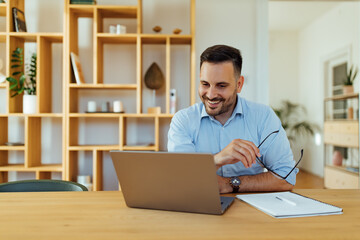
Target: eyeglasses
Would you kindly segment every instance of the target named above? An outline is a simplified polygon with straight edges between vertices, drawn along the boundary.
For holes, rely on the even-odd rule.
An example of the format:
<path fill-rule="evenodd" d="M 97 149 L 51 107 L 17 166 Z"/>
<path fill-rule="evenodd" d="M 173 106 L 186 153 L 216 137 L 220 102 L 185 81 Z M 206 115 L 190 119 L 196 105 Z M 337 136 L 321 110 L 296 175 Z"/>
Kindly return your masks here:
<path fill-rule="evenodd" d="M 265 165 L 260 159 L 261 158 L 256 157 L 257 162 L 264 168 L 268 170 L 267 171 L 271 172 L 273 175 L 277 177 L 285 180 L 295 169 L 298 165 L 302 159 L 303 155 L 303 149 L 301 149 L 301 154 L 300 158 L 295 165 L 288 174 L 284 177 L 280 175 L 274 171 L 267 167 Z M 271 132 L 258 146 L 259 149 L 260 147 L 272 134 L 280 132 L 279 131 L 279 130 Z"/>
<path fill-rule="evenodd" d="M 267 167 L 265 165 L 260 159 L 261 158 L 256 157 L 256 160 L 259 164 L 260 165 L 268 171 L 272 173 L 275 177 L 286 180 L 287 178 L 295 169 L 298 165 L 302 159 L 303 155 L 303 149 L 301 149 L 301 154 L 300 158 L 295 165 L 288 174 L 284 177 L 280 175 L 274 171 Z M 277 130 L 270 133 L 270 134 L 266 136 L 264 140 L 257 146 L 257 148 L 261 148 L 260 147 L 271 135 L 279 132 L 279 130 Z M 223 169 L 221 166 L 221 177 L 223 177 Z"/>

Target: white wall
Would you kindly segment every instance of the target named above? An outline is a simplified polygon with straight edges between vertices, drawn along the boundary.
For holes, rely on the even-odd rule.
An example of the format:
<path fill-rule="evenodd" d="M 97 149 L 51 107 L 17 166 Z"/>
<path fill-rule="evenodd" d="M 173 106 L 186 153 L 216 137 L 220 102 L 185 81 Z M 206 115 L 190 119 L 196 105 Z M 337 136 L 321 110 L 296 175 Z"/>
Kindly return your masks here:
<path fill-rule="evenodd" d="M 239 48 L 244 57 L 243 71 L 246 81 L 242 95 L 251 100 L 268 103 L 268 83 L 267 56 L 268 52 L 267 13 L 267 0 L 225 0 L 221 1 L 213 0 L 196 0 L 196 50 L 197 72 L 195 76 L 199 76 L 199 65 L 198 60 L 201 54 L 206 48 L 215 44 L 227 44 Z M 158 0 L 143 0 L 143 27 L 145 33 L 152 33 L 152 27 L 159 24 L 163 29 L 162 33 L 171 33 L 174 28 L 181 28 L 185 34 L 190 32 L 189 19 L 189 1 L 185 0 L 168 1 Z M 46 31 L 62 32 L 62 7 L 63 1 L 55 0 L 48 1 L 32 0 L 27 0 L 26 17 L 29 32 Z M 106 45 L 106 51 L 104 81 L 108 83 L 115 81 L 111 76 L 118 76 L 121 72 L 122 80 L 129 82 L 135 82 L 134 60 L 134 49 L 130 47 L 126 51 L 119 54 L 121 46 L 113 45 Z M 189 64 L 186 63 L 189 58 L 189 47 L 172 47 L 172 86 L 178 90 L 178 108 L 189 106 L 189 83 L 190 71 Z M 93 82 L 92 41 L 92 19 L 79 19 L 79 53 L 86 82 Z M 108 136 L 112 126 L 116 127 L 116 123 L 105 120 L 99 128 L 103 129 L 104 135 L 98 130 L 91 131 L 87 129 L 95 125 L 92 120 L 80 122 L 79 133 L 79 142 L 88 144 L 100 142 L 105 143 L 112 143 L 117 141 L 116 136 Z M 79 108 L 82 112 L 86 110 L 86 102 L 91 99 L 96 100 L 99 106 L 102 102 L 121 98 L 124 102 L 126 112 L 136 112 L 132 93 L 124 92 L 105 93 L 107 98 L 99 97 L 95 91 L 80 91 Z M 164 49 L 160 46 L 149 45 L 144 47 L 144 57 L 143 76 L 151 62 L 156 61 L 165 74 Z M 129 126 L 130 137 L 129 141 L 133 143 L 152 140 L 151 131 L 147 122 L 141 123 L 142 127 L 136 127 L 136 122 Z M 104 160 L 104 190 L 117 189 L 117 184 L 115 174 L 109 156 L 105 153 Z M 91 154 L 80 153 L 79 174 L 91 174 L 91 169 L 84 166 L 91 162 Z M 152 91 L 145 88 L 143 105 L 145 110 L 150 105 Z M 160 89 L 157 93 L 156 104 L 164 108 L 163 103 L 165 101 L 164 90 Z M 98 4 L 120 4 L 125 1 L 108 0 L 97 0 Z M 46 146 L 59 146 L 62 141 L 53 138 Z M 166 137 L 168 121 L 164 121 L 164 127 L 159 135 Z M 115 23 L 119 20 L 106 20 L 104 24 L 106 30 L 110 23 Z M 134 23 L 130 21 L 128 28 L 129 32 L 134 31 Z M 55 109 L 61 109 L 61 101 L 58 101 Z M 161 141 L 162 146 L 166 147 L 166 141 Z M 57 79 L 61 73 L 56 72 L 55 79 Z M 46 2 L 46 9 L 42 4 Z M 56 22 L 52 29 L 52 22 Z M 49 19 L 45 25 L 45 19 Z M 53 131 L 58 133 L 57 128 Z M 137 1 L 126 1 L 133 3 Z M 59 52 L 58 57 L 63 53 Z"/>
<path fill-rule="evenodd" d="M 267 0 L 227 0 L 223 1 L 213 0 L 196 0 L 196 38 L 197 76 L 199 76 L 199 59 L 201 54 L 206 48 L 216 44 L 225 44 L 240 49 L 243 57 L 243 68 L 242 73 L 245 77 L 245 84 L 242 91 L 242 96 L 250 100 L 268 104 L 268 71 L 267 66 L 268 60 L 267 56 L 268 52 L 267 33 Z"/>
<path fill-rule="evenodd" d="M 298 102 L 299 98 L 298 63 L 298 33 L 295 31 L 271 31 L 269 35 L 269 104 L 275 107 L 279 107 L 282 100 L 289 100 L 293 102 Z"/>
<path fill-rule="evenodd" d="M 309 119 L 322 127 L 323 125 L 323 109 L 324 87 L 324 82 L 323 65 L 326 58 L 335 52 L 347 46 L 351 46 L 352 52 L 351 60 L 355 65 L 359 66 L 359 34 L 360 30 L 359 15 L 359 3 L 346 2 L 333 9 L 326 14 L 322 16 L 306 28 L 299 33 L 299 101 L 307 107 L 308 111 Z M 305 146 L 306 152 L 302 167 L 306 170 L 321 176 L 323 175 L 324 158 L 323 150 L 323 146 L 315 146 L 313 139 L 307 141 Z M 359 89 L 357 83 L 355 89 Z"/>

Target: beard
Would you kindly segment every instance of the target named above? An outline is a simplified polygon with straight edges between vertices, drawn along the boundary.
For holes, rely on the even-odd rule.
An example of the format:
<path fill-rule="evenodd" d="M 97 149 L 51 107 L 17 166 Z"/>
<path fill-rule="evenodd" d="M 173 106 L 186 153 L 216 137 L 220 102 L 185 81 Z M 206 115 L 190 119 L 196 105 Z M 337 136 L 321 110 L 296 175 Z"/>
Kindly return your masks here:
<path fill-rule="evenodd" d="M 207 114 L 213 117 L 226 113 L 230 111 L 232 112 L 236 104 L 237 100 L 237 97 L 236 90 L 234 94 L 231 98 L 227 99 L 221 98 L 222 97 L 210 99 L 204 95 L 201 98 L 202 101 L 205 107 Z M 219 101 L 219 102 L 216 107 L 211 107 L 208 101 L 216 102 Z"/>

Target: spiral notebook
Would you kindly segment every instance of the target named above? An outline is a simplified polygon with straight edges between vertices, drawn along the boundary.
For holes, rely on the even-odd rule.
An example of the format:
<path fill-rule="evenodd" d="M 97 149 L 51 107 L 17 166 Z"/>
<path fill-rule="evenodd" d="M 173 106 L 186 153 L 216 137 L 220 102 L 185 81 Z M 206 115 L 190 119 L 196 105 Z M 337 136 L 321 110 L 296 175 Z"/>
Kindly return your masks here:
<path fill-rule="evenodd" d="M 273 193 L 251 194 L 239 195 L 235 196 L 241 200 L 266 213 L 276 218 L 283 218 L 306 217 L 312 216 L 331 215 L 342 214 L 343 212 L 342 208 L 337 207 L 302 195 L 296 193 L 290 192 L 277 192 Z"/>

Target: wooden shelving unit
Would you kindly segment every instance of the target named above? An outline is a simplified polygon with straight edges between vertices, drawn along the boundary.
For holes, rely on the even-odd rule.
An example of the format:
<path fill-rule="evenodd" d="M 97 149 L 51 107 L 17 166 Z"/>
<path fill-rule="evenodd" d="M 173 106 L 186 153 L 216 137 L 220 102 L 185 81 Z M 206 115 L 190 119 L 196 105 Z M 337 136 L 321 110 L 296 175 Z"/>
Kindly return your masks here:
<path fill-rule="evenodd" d="M 354 116 L 350 119 L 337 119 L 329 118 L 329 114 L 327 112 L 327 108 L 326 104 L 335 102 L 336 101 L 353 100 L 357 101 L 357 107 L 359 103 L 359 93 L 355 93 L 351 94 L 341 95 L 325 98 L 324 101 L 324 114 L 325 112 L 324 120 L 324 143 L 325 147 L 324 152 L 325 157 L 324 176 L 325 188 L 360 188 L 359 180 L 360 182 L 359 171 L 359 128 L 358 109 L 354 109 Z M 356 164 L 347 166 L 344 158 L 342 166 L 335 166 L 332 161 L 333 155 L 337 147 L 345 148 L 347 153 L 349 149 L 353 149 L 358 153 L 353 160 L 354 156 L 350 156 L 346 161 L 351 161 Z"/>
<path fill-rule="evenodd" d="M 0 182 L 4 182 L 8 181 L 8 174 L 10 171 L 21 172 L 34 172 L 37 179 L 47 179 L 51 178 L 53 172 L 61 172 L 64 179 L 65 164 L 49 164 L 42 160 L 42 141 L 41 137 L 42 127 L 42 122 L 44 118 L 55 119 L 62 130 L 62 135 L 56 137 L 64 139 L 65 131 L 65 118 L 64 111 L 54 112 L 52 108 L 53 97 L 51 91 L 52 87 L 52 43 L 63 43 L 64 39 L 64 32 L 14 32 L 12 16 L 12 8 L 15 7 L 24 11 L 25 7 L 25 0 L 10 0 L 0 4 L 0 16 L 5 16 L 6 28 L 5 32 L 0 32 L 0 42 L 5 43 L 6 47 L 6 74 L 10 75 L 12 72 L 10 61 L 12 52 L 18 47 L 26 49 L 25 43 L 36 43 L 37 65 L 37 114 L 22 114 L 22 95 L 11 97 L 9 86 L 7 82 L 0 84 L 0 88 L 5 89 L 6 93 L 6 102 L 0 104 L 5 104 L 6 113 L 0 114 Z M 13 118 L 21 119 L 23 123 L 23 133 L 24 137 L 22 146 L 10 146 L 6 145 L 9 137 L 12 133 L 10 127 Z M 9 162 L 10 152 L 20 152 L 23 157 L 23 163 L 19 164 L 14 164 Z M 62 153 L 65 148 L 64 143 L 59 146 L 52 146 Z"/>
<path fill-rule="evenodd" d="M 92 155 L 92 170 L 94 190 L 102 190 L 102 183 L 103 153 L 111 150 L 152 151 L 159 151 L 160 133 L 160 119 L 171 119 L 169 98 L 166 97 L 165 112 L 158 114 L 148 114 L 142 105 L 143 97 L 143 46 L 147 44 L 156 44 L 165 46 L 166 70 L 164 74 L 166 78 L 165 87 L 165 96 L 169 96 L 170 86 L 171 53 L 169 48 L 173 45 L 185 45 L 190 46 L 190 57 L 189 62 L 191 74 L 190 80 L 191 104 L 195 103 L 195 47 L 194 43 L 195 29 L 195 0 L 190 0 L 191 21 L 190 34 L 186 35 L 160 34 L 143 34 L 142 17 L 142 0 L 137 0 L 137 6 L 124 6 L 112 5 L 108 6 L 92 5 L 75 5 L 69 4 L 69 0 L 65 0 L 66 30 L 66 39 L 65 56 L 69 56 L 71 51 L 79 55 L 79 50 L 77 45 L 78 39 L 78 19 L 86 17 L 92 19 L 93 25 L 92 39 L 93 47 L 93 79 L 85 84 L 78 84 L 71 82 L 71 66 L 69 57 L 65 63 L 66 69 L 66 85 L 65 114 L 67 130 L 65 161 L 67 167 L 66 180 L 76 180 L 77 172 L 77 164 L 80 152 L 86 152 Z M 117 113 L 85 113 L 79 108 L 80 91 L 91 91 L 105 90 L 113 91 L 134 91 L 135 112 Z M 133 83 L 118 82 L 109 84 L 104 79 L 104 58 L 106 44 L 124 45 L 133 47 L 136 60 L 134 63 L 136 71 Z M 105 119 L 110 119 L 118 124 L 118 143 L 109 145 L 80 145 L 78 131 L 82 120 L 89 119 L 95 121 Z M 129 120 L 137 120 L 146 119 L 151 123 L 154 134 L 153 142 L 148 144 L 137 144 L 133 145 L 127 143 L 127 125 Z M 136 21 L 136 31 L 120 35 L 108 33 L 104 28 L 103 22 L 107 18 L 130 19 Z"/>
<path fill-rule="evenodd" d="M 165 96 L 169 96 L 171 82 L 171 45 L 184 45 L 189 47 L 191 56 L 188 60 L 190 72 L 189 84 L 190 88 L 190 104 L 195 103 L 195 0 L 190 0 L 190 34 L 184 35 L 143 33 L 142 0 L 134 0 L 136 6 L 104 5 L 82 5 L 70 4 L 70 0 L 64 0 L 64 6 L 63 19 L 55 20 L 63 22 L 63 32 L 15 32 L 12 19 L 12 8 L 16 7 L 24 11 L 26 0 L 7 0 L 7 3 L 0 3 L 0 14 L 6 22 L 6 32 L 0 32 L 0 43 L 6 43 L 6 74 L 11 75 L 10 61 L 13 50 L 19 47 L 24 48 L 27 42 L 36 44 L 37 62 L 38 69 L 37 76 L 37 114 L 22 114 L 22 96 L 10 97 L 8 82 L 0 83 L 0 90 L 6 93 L 5 112 L 0 115 L 0 183 L 8 181 L 8 175 L 9 171 L 22 172 L 34 172 L 37 179 L 48 179 L 52 177 L 52 173 L 61 173 L 62 179 L 74 181 L 79 173 L 78 164 L 81 154 L 85 153 L 92 156 L 92 174 L 94 190 L 103 190 L 103 154 L 112 150 L 151 151 L 159 151 L 161 121 L 165 122 L 171 119 L 169 97 L 164 98 L 165 111 L 159 114 L 148 114 L 143 106 L 143 69 L 144 45 L 163 45 L 165 50 Z M 98 96 L 102 96 L 104 90 L 114 92 L 130 91 L 134 94 L 135 110 L 124 113 L 86 113 L 80 108 L 81 92 L 87 91 L 98 92 Z M 107 44 L 118 45 L 133 45 L 136 60 L 133 64 L 136 78 L 130 83 L 119 80 L 112 83 L 107 83 L 104 78 L 104 58 Z M 93 79 L 83 84 L 74 84 L 69 52 L 79 53 L 78 41 L 79 37 L 79 18 L 90 18 L 93 24 L 92 33 L 92 71 Z M 114 144 L 83 144 L 79 139 L 79 130 L 83 120 L 99 121 L 108 120 L 116 123 L 118 130 L 113 132 L 117 135 L 118 142 Z M 56 147 L 61 149 L 61 163 L 50 164 L 46 161 L 42 161 L 42 125 L 43 119 L 49 119 L 57 122 L 61 130 L 61 145 Z M 149 121 L 154 137 L 153 142 L 135 144 L 127 143 L 127 135 L 131 133 L 127 131 L 128 121 Z M 50 90 L 54 88 L 52 78 L 52 50 L 53 44 L 62 44 L 61 70 L 62 74 L 62 86 L 61 99 L 55 99 Z M 121 35 L 108 33 L 104 28 L 104 22 L 107 18 L 118 19 L 129 19 L 136 22 L 136 31 Z M 25 145 L 17 146 L 7 146 L 8 138 L 11 133 L 9 121 L 14 118 L 21 119 Z M 23 157 L 20 163 L 9 162 L 10 152 L 20 152 Z M 61 104 L 61 111 L 52 109 L 54 100 Z"/>

